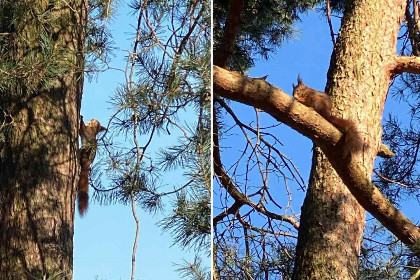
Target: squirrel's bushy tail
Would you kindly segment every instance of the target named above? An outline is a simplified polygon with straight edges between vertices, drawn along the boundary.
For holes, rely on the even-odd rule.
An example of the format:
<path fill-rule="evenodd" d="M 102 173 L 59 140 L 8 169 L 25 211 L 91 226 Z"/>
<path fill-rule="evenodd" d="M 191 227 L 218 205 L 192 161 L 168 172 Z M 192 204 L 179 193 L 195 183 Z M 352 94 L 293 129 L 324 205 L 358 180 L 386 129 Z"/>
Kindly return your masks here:
<path fill-rule="evenodd" d="M 330 122 L 340 130 L 344 135 L 344 142 L 343 159 L 347 157 L 350 153 L 355 154 L 362 151 L 364 146 L 363 141 L 360 134 L 357 129 L 355 124 L 351 121 L 346 119 L 338 118 L 330 115 Z"/>
<path fill-rule="evenodd" d="M 80 216 L 84 215 L 88 208 L 89 198 L 88 190 L 89 178 L 88 180 L 89 174 L 89 167 L 88 165 L 87 169 L 82 166 L 78 185 L 78 208 Z"/>

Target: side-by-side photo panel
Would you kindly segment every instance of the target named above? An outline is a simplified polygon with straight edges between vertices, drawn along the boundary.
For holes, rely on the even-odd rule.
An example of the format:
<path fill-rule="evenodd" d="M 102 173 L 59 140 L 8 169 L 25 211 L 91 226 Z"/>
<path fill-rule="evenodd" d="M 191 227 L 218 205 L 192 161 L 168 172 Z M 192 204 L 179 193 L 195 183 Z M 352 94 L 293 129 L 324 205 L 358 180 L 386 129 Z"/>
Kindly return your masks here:
<path fill-rule="evenodd" d="M 213 279 L 417 279 L 420 273 L 419 182 L 420 167 L 418 153 L 420 134 L 418 128 L 420 114 L 419 89 L 420 76 L 419 41 L 419 4 L 417 0 L 390 0 L 379 4 L 373 1 L 272 1 L 213 0 L 213 147 L 214 174 L 213 181 Z"/>
<path fill-rule="evenodd" d="M 24 1 L 0 1 L 0 280 L 183 279 L 211 279 L 211 274 L 211 31 L 211 0 L 188 1 L 112 0 Z"/>

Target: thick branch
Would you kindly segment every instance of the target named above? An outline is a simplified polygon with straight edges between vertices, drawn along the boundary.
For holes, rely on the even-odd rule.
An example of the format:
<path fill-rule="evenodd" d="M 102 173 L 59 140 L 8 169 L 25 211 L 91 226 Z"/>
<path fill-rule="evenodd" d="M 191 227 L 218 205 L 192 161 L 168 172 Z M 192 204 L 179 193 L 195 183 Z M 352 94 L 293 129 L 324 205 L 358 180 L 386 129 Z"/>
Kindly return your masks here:
<path fill-rule="evenodd" d="M 412 56 L 396 56 L 394 61 L 390 66 L 390 71 L 394 73 L 395 74 L 400 74 L 404 72 L 406 72 L 416 74 L 420 74 L 420 57 Z"/>
<path fill-rule="evenodd" d="M 277 88 L 262 80 L 254 79 L 214 66 L 213 71 L 213 84 L 214 92 L 223 97 L 256 107 L 267 112 L 276 119 L 284 123 L 312 140 L 321 147 L 336 171 L 359 203 L 404 243 L 410 246 L 420 245 L 420 229 L 415 225 L 388 201 L 381 193 L 375 185 L 371 183 L 370 178 L 366 178 L 358 165 L 351 156 L 343 160 L 343 148 L 340 141 L 341 133 L 331 124 L 311 109 L 295 101 L 289 96 Z M 416 254 L 420 255 L 419 251 L 414 250 Z"/>
<path fill-rule="evenodd" d="M 377 156 L 381 157 L 382 158 L 390 158 L 395 156 L 396 154 L 391 150 L 390 150 L 388 146 L 382 143 L 378 151 Z"/>
<path fill-rule="evenodd" d="M 214 60 L 214 64 L 224 67 L 226 65 L 228 58 L 232 55 L 237 36 L 241 22 L 241 15 L 243 0 L 232 0 L 231 3 L 226 21 L 223 32 L 223 36 L 217 50 L 213 53 L 215 54 Z"/>

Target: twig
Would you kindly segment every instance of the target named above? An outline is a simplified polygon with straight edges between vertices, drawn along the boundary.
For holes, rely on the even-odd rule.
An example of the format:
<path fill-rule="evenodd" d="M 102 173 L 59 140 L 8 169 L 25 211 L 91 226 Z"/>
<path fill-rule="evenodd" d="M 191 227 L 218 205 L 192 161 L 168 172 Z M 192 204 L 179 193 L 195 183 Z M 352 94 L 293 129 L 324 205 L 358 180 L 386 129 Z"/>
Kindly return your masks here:
<path fill-rule="evenodd" d="M 136 255 L 138 240 L 140 227 L 140 223 L 136 213 L 136 204 L 135 197 L 133 193 L 131 190 L 130 195 L 132 207 L 132 212 L 136 225 L 136 231 L 135 238 L 133 246 L 132 259 L 132 265 L 131 280 L 134 280 L 135 275 Z"/>
<path fill-rule="evenodd" d="M 326 2 L 326 10 L 328 22 L 329 27 L 330 31 L 331 39 L 334 47 L 335 43 L 335 36 L 332 24 L 331 17 L 331 12 L 330 1 L 328 0 Z"/>
<path fill-rule="evenodd" d="M 418 268 L 418 270 L 408 279 L 411 280 L 415 280 L 419 278 L 420 274 L 420 268 Z"/>
<path fill-rule="evenodd" d="M 410 188 L 411 187 L 407 185 L 395 180 L 389 179 L 391 178 L 386 177 L 378 172 L 374 169 L 374 173 L 379 177 L 384 180 L 389 182 L 392 183 L 399 185 L 406 188 Z"/>

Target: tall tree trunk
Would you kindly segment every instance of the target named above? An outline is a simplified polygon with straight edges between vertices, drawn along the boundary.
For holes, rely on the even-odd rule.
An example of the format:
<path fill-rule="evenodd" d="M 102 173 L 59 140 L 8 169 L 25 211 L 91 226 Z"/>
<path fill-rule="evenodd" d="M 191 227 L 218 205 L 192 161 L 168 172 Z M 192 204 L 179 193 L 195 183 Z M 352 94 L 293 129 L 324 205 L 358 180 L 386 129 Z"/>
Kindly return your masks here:
<path fill-rule="evenodd" d="M 9 34 L 8 49 L 9 60 L 26 63 L 34 69 L 26 73 L 18 73 L 14 76 L 16 83 L 6 89 L 0 89 L 0 106 L 4 113 L 8 115 L 6 128 L 1 131 L 5 138 L 1 152 L 0 165 L 0 279 L 44 279 L 59 273 L 67 279 L 72 279 L 74 218 L 75 191 L 78 178 L 78 128 L 83 80 L 84 57 L 83 52 L 86 24 L 86 2 L 82 0 L 56 1 L 18 1 L 1 1 L 2 18 L 0 18 L 0 28 Z M 52 65 L 57 65 L 55 71 Z"/>
<path fill-rule="evenodd" d="M 358 161 L 364 168 L 365 175 L 370 178 L 373 168 L 373 164 L 377 150 L 381 142 L 381 123 L 382 113 L 389 85 L 392 77 L 388 64 L 395 56 L 397 35 L 405 9 L 406 0 L 373 1 L 367 0 L 348 1 L 340 33 L 331 61 L 328 77 L 327 92 L 332 93 L 334 114 L 351 120 L 355 122 L 366 144 L 363 152 L 356 155 Z M 358 279 L 358 262 L 365 220 L 365 212 L 345 186 L 320 150 L 315 149 L 308 191 L 303 205 L 299 233 L 293 279 Z"/>

